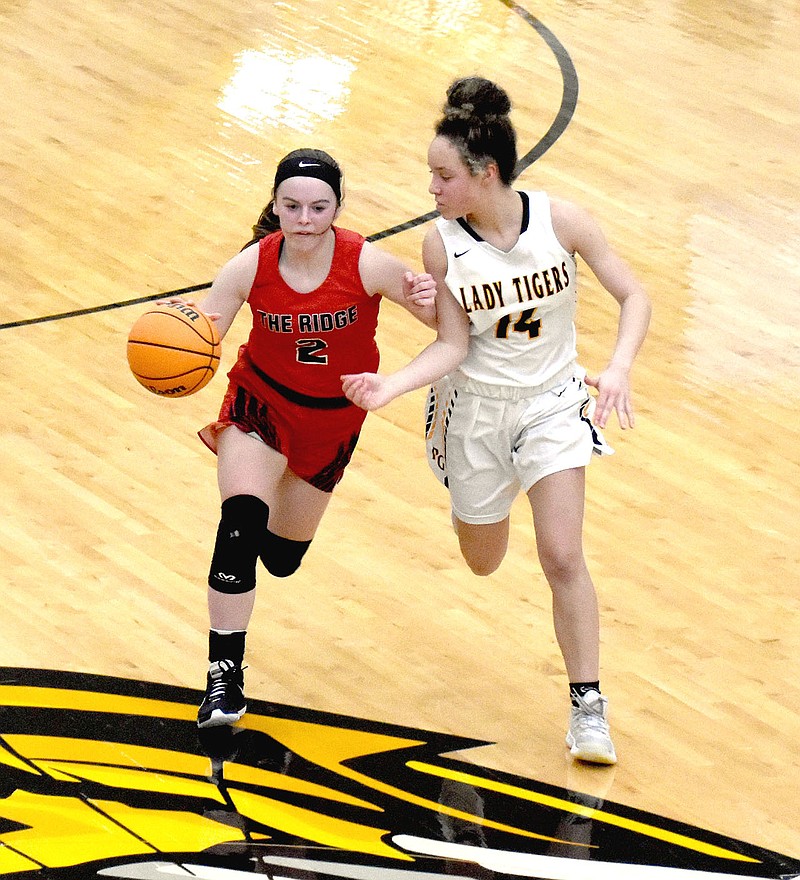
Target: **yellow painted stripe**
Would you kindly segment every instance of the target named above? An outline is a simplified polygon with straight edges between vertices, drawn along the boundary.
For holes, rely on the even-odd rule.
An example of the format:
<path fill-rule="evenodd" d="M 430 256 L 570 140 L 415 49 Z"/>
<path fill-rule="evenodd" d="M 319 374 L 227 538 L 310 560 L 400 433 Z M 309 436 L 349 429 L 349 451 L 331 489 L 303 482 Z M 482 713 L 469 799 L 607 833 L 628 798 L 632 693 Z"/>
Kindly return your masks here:
<path fill-rule="evenodd" d="M 180 776 L 162 774 L 134 768 L 112 767 L 82 763 L 40 761 L 36 763 L 46 772 L 63 781 L 85 780 L 120 789 L 142 791 L 180 796 L 209 799 L 225 802 L 217 786 L 210 782 L 185 778 Z"/>
<path fill-rule="evenodd" d="M 39 775 L 37 770 L 12 754 L 0 748 L 0 764 L 8 766 L 14 769 L 30 773 L 34 775 Z"/>
<path fill-rule="evenodd" d="M 668 831 L 648 824 L 618 816 L 612 813 L 584 806 L 559 798 L 466 773 L 442 768 L 417 761 L 410 761 L 406 766 L 420 772 L 472 785 L 478 788 L 494 791 L 520 799 L 539 803 L 543 805 L 629 830 L 641 835 L 654 838 L 714 857 L 747 862 L 758 863 L 758 860 L 684 835 Z"/>
<path fill-rule="evenodd" d="M 28 871 L 34 871 L 40 868 L 39 864 L 30 860 L 23 855 L 6 846 L 0 844 L 0 875 L 5 874 L 10 874 Z"/>
<path fill-rule="evenodd" d="M 173 702 L 88 691 L 54 688 L 0 685 L 0 705 L 22 707 L 31 707 L 111 713 L 131 714 L 150 717 L 171 718 L 181 720 L 195 720 L 197 711 L 196 706 Z"/>
<path fill-rule="evenodd" d="M 8 734 L 5 738 L 16 752 L 28 758 L 40 769 L 46 769 L 50 775 L 63 781 L 75 781 L 70 777 L 59 774 L 59 768 L 80 777 L 99 781 L 102 773 L 107 784 L 113 784 L 109 769 L 92 769 L 90 765 L 100 765 L 120 768 L 129 767 L 139 771 L 159 771 L 170 774 L 188 774 L 205 779 L 208 775 L 208 758 L 177 751 L 123 743 L 59 737 L 35 734 Z M 226 766 L 225 777 L 229 786 L 236 783 L 254 785 L 313 796 L 368 809 L 377 810 L 376 806 L 364 800 L 328 787 L 273 771 L 231 763 Z M 130 785 L 134 788 L 151 788 L 144 776 L 130 776 Z M 164 790 L 157 781 L 153 776 L 152 790 Z M 173 780 L 164 784 L 171 788 L 181 784 Z M 32 768 L 23 764 L 22 768 L 35 773 Z M 80 764 L 88 765 L 82 771 Z M 0 762 L 4 755 L 0 751 Z"/>
<path fill-rule="evenodd" d="M 216 845 L 232 842 L 241 842 L 246 839 L 243 831 L 207 817 L 192 813 L 132 807 L 121 803 L 98 800 L 92 802 L 107 815 L 134 834 L 144 839 L 160 852 L 201 852 Z"/>
<path fill-rule="evenodd" d="M 128 767 L 144 770 L 161 770 L 204 777 L 208 774 L 208 758 L 179 751 L 112 741 L 93 740 L 75 737 L 65 737 L 40 734 L 7 734 L 4 738 L 17 753 L 33 761 L 50 761 L 83 762 Z"/>
<path fill-rule="evenodd" d="M 140 840 L 80 799 L 69 797 L 57 797 L 18 790 L 0 801 L 0 816 L 20 824 L 23 828 L 8 831 L 0 835 L 0 842 L 8 844 L 15 851 L 47 867 L 65 867 L 94 860 L 151 854 L 155 851 L 146 843 Z"/>
<path fill-rule="evenodd" d="M 276 829 L 298 838 L 348 851 L 370 854 L 402 861 L 413 861 L 413 858 L 384 842 L 388 830 L 349 821 L 257 794 L 231 789 L 229 795 L 239 813 L 270 828 Z"/>

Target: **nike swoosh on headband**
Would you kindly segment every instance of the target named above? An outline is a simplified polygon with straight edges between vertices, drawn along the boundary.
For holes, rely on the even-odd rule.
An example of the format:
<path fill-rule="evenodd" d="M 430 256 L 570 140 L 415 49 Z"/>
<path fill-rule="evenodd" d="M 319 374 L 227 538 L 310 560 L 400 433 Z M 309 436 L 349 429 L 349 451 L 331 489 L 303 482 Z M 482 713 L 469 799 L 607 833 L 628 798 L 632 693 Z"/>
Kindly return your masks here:
<path fill-rule="evenodd" d="M 320 163 L 312 162 L 308 162 L 300 161 L 297 166 L 301 168 L 310 167 L 321 167 Z"/>

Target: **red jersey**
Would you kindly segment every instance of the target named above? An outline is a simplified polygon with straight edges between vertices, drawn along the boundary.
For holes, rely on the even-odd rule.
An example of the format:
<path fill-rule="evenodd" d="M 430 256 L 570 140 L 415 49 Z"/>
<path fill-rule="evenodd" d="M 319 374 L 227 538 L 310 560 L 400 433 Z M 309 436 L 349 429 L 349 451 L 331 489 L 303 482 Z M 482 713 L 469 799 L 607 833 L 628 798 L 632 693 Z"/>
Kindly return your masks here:
<path fill-rule="evenodd" d="M 247 343 L 240 351 L 239 359 L 229 375 L 232 380 L 258 395 L 260 382 L 265 381 L 274 388 L 281 387 L 303 397 L 342 399 L 341 375 L 348 373 L 377 372 L 380 354 L 375 340 L 381 295 L 370 296 L 364 288 L 359 271 L 359 260 L 365 239 L 357 233 L 333 226 L 335 237 L 334 253 L 329 274 L 319 287 L 308 293 L 298 293 L 283 280 L 278 267 L 279 254 L 284 240 L 280 230 L 260 240 L 258 267 L 248 300 L 253 318 L 253 326 Z"/>

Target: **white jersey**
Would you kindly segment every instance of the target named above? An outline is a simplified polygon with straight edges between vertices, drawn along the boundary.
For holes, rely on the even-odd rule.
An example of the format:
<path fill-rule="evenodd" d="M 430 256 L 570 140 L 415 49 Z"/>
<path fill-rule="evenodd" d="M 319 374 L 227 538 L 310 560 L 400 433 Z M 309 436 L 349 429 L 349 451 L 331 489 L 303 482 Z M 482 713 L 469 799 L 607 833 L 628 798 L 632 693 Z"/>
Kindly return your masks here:
<path fill-rule="evenodd" d="M 577 355 L 574 323 L 577 301 L 575 256 L 563 248 L 553 231 L 549 198 L 546 193 L 522 191 L 523 216 L 519 238 L 509 253 L 502 251 L 481 238 L 462 217 L 456 220 L 437 219 L 436 223 L 447 254 L 448 265 L 445 281 L 451 293 L 466 311 L 470 321 L 470 351 L 453 378 L 457 385 L 464 381 L 522 389 L 543 388 L 574 370 Z"/>

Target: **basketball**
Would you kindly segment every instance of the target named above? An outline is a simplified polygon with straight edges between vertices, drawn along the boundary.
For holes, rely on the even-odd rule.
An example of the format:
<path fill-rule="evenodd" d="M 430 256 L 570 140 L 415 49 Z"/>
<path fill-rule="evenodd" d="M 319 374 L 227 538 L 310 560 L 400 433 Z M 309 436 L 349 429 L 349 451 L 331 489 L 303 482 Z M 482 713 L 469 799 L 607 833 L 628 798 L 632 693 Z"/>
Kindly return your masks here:
<path fill-rule="evenodd" d="M 131 371 L 140 384 L 155 395 L 172 398 L 188 396 L 202 389 L 213 377 L 220 363 L 221 344 L 219 334 L 213 322 L 204 313 L 185 303 L 176 302 L 154 307 L 139 317 L 131 329 L 127 343 L 127 357 Z"/>

